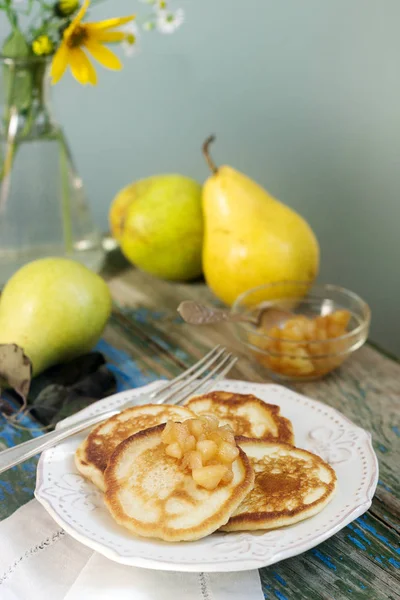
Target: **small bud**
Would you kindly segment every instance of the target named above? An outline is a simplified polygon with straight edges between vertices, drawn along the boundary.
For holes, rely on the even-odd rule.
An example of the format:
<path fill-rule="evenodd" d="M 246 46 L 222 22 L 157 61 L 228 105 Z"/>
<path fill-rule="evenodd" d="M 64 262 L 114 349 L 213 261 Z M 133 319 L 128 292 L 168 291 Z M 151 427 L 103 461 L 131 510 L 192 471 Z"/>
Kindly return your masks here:
<path fill-rule="evenodd" d="M 32 49 L 35 55 L 40 56 L 46 56 L 52 54 L 54 49 L 54 45 L 51 39 L 46 35 L 41 35 L 33 41 L 32 45 Z"/>
<path fill-rule="evenodd" d="M 71 15 L 76 12 L 79 7 L 79 0 L 59 0 L 54 6 L 54 11 L 57 16 L 62 17 L 66 17 Z"/>

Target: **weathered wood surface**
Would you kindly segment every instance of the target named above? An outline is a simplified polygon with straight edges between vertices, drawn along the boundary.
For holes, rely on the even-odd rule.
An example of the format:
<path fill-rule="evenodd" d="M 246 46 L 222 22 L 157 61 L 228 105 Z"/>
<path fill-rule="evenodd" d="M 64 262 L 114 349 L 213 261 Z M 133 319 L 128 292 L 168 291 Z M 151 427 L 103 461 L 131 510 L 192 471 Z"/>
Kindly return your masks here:
<path fill-rule="evenodd" d="M 343 365 L 341 369 L 321 381 L 292 385 L 293 389 L 324 402 L 338 409 L 357 424 L 371 432 L 380 467 L 380 478 L 377 491 L 370 511 L 330 540 L 304 555 L 281 563 L 276 568 L 262 569 L 265 597 L 292 598 L 344 598 L 400 598 L 400 585 L 398 577 L 398 533 L 400 508 L 399 493 L 400 381 L 400 365 L 366 345 Z M 196 328 L 183 323 L 176 311 L 179 302 L 185 299 L 200 299 L 205 302 L 216 302 L 204 284 L 174 284 L 158 281 L 142 273 L 130 269 L 121 275 L 110 277 L 109 282 L 117 307 L 105 336 L 108 341 L 134 358 L 146 378 L 156 371 L 167 377 L 172 376 L 201 356 L 218 342 L 240 354 L 240 360 L 229 377 L 252 381 L 270 381 L 262 368 L 253 361 L 235 338 L 231 326 L 224 324 Z"/>
<path fill-rule="evenodd" d="M 261 570 L 265 597 L 283 600 L 361 598 L 379 600 L 400 598 L 399 558 L 399 453 L 400 365 L 366 345 L 335 373 L 321 381 L 293 386 L 296 390 L 334 406 L 356 423 L 371 432 L 380 467 L 379 485 L 370 511 L 318 547 L 302 555 Z M 116 371 L 121 389 L 141 385 L 156 378 L 174 376 L 218 342 L 234 350 L 241 358 L 229 377 L 254 381 L 269 381 L 262 368 L 249 359 L 235 338 L 228 324 L 195 328 L 184 324 L 175 312 L 180 300 L 193 298 L 209 302 L 216 302 L 202 283 L 176 284 L 161 281 L 129 268 L 107 276 L 115 302 L 115 309 L 99 348 Z M 4 518 L 32 496 L 34 467 L 32 462 L 30 467 L 18 467 L 0 476 L 0 518 Z M 0 443 L 7 445 L 20 441 L 8 426 L 0 425 Z"/>

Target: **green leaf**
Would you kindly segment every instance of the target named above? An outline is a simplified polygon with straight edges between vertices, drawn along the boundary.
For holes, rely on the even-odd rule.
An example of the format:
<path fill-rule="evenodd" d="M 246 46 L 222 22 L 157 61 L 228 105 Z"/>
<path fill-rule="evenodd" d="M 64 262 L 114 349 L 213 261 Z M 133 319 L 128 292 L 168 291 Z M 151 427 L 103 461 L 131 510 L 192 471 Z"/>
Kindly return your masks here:
<path fill-rule="evenodd" d="M 30 47 L 24 36 L 20 30 L 16 29 L 11 33 L 5 41 L 2 48 L 2 55 L 6 57 L 13 58 L 25 58 L 31 54 Z"/>
<path fill-rule="evenodd" d="M 24 353 L 23 349 L 15 344 L 0 344 L 0 381 L 4 381 L 9 386 L 15 390 L 23 400 L 23 405 L 26 406 L 27 398 L 29 391 L 32 374 L 32 365 L 30 360 Z"/>
<path fill-rule="evenodd" d="M 4 89 L 5 97 L 4 99 L 7 110 L 6 116 L 10 116 L 10 109 L 14 107 L 18 111 L 26 111 L 30 106 L 32 101 L 33 75 L 34 64 L 32 67 L 21 65 L 14 63 L 8 64 L 4 63 Z M 2 49 L 2 55 L 8 58 L 21 59 L 27 58 L 31 55 L 30 47 L 22 33 L 17 29 L 10 34 L 6 40 Z"/>

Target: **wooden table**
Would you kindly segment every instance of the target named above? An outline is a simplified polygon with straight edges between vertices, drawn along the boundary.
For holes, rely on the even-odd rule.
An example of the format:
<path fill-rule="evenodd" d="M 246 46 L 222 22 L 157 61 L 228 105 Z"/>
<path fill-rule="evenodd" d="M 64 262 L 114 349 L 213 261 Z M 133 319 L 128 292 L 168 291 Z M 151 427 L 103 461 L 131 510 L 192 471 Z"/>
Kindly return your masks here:
<path fill-rule="evenodd" d="M 312 598 L 328 600 L 352 599 L 391 600 L 400 598 L 399 513 L 399 450 L 400 364 L 368 345 L 360 350 L 338 371 L 321 381 L 292 386 L 295 390 L 322 401 L 338 409 L 355 423 L 371 432 L 380 467 L 379 484 L 370 510 L 330 539 L 304 554 L 260 570 L 265 597 L 281 600 L 308 600 Z M 122 261 L 116 268 L 115 258 L 112 267 L 105 272 L 115 303 L 113 313 L 98 349 L 107 357 L 108 363 L 117 375 L 119 389 L 136 387 L 161 377 L 172 377 L 191 364 L 217 343 L 225 344 L 240 356 L 239 362 L 230 373 L 230 378 L 268 382 L 264 371 L 242 353 L 227 324 L 195 328 L 182 323 L 175 310 L 183 299 L 200 299 L 207 302 L 216 302 L 203 283 L 179 284 L 157 280 L 130 267 Z M 34 459 L 0 476 L 0 519 L 9 515 L 33 496 L 36 460 Z M 25 418 L 26 431 L 15 430 L 0 419 L 0 447 L 6 447 L 39 434 L 32 419 Z"/>

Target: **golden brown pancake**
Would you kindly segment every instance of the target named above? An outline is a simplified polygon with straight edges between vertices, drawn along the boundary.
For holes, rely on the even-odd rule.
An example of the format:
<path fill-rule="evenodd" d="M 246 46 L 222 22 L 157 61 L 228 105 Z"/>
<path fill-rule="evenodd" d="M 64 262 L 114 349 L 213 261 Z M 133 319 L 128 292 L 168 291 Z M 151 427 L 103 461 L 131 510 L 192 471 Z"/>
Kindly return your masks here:
<path fill-rule="evenodd" d="M 186 407 L 171 405 L 153 405 L 149 404 L 137 406 L 127 409 L 96 426 L 78 448 L 75 454 L 75 464 L 80 473 L 103 491 L 105 489 L 103 473 L 114 450 L 125 439 L 137 432 L 166 422 L 167 420 L 182 421 L 194 416 L 192 412 Z"/>
<path fill-rule="evenodd" d="M 220 528 L 225 531 L 271 529 L 292 524 L 317 514 L 331 501 L 336 489 L 337 479 L 334 470 L 319 457 L 307 451 L 282 443 L 266 442 L 256 439 L 237 438 L 237 443 L 249 458 L 255 472 L 255 481 L 254 488 L 237 509 L 227 524 Z"/>
<path fill-rule="evenodd" d="M 212 414 L 218 417 L 221 424 L 230 424 L 235 435 L 262 439 L 268 441 L 276 441 L 294 444 L 294 437 L 291 422 L 280 414 L 280 409 L 277 405 L 268 404 L 253 395 L 246 395 L 223 391 L 215 391 L 191 399 L 185 403 L 186 407 L 198 414 Z"/>
<path fill-rule="evenodd" d="M 167 455 L 160 436 L 166 425 L 160 425 L 133 435 L 120 444 L 112 455 L 105 473 L 106 490 L 105 495 L 105 502 L 113 518 L 121 525 L 138 535 L 159 538 L 166 541 L 196 540 L 210 534 L 227 522 L 230 516 L 250 491 L 254 482 L 254 474 L 248 459 L 242 450 L 232 466 L 234 475 L 232 482 L 209 490 L 197 485 L 193 479 L 190 471 L 181 467 L 181 461 Z"/>

